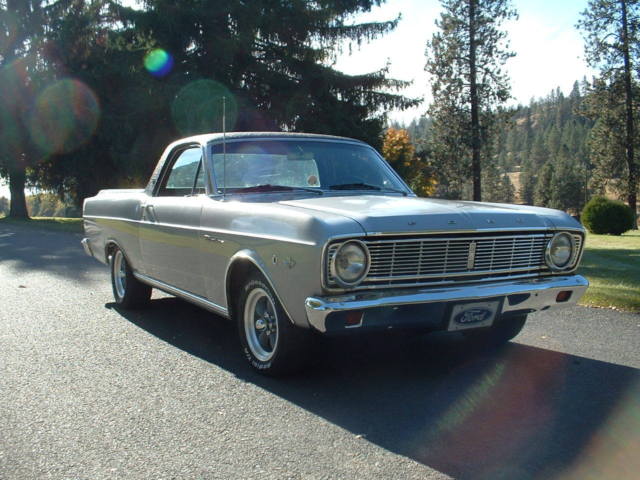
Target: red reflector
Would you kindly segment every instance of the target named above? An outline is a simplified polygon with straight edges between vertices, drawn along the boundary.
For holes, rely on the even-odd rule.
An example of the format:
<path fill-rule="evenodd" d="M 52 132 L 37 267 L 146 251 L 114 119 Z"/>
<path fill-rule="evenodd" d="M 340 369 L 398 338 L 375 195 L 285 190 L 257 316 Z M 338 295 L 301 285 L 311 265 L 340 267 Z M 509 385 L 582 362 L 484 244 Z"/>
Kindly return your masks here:
<path fill-rule="evenodd" d="M 557 302 L 559 303 L 568 301 L 571 297 L 572 293 L 572 291 L 562 291 L 557 294 L 556 301 Z"/>
<path fill-rule="evenodd" d="M 362 320 L 363 312 L 359 311 L 351 311 L 346 314 L 345 319 L 345 326 L 349 327 L 350 326 L 356 326 L 360 324 Z"/>

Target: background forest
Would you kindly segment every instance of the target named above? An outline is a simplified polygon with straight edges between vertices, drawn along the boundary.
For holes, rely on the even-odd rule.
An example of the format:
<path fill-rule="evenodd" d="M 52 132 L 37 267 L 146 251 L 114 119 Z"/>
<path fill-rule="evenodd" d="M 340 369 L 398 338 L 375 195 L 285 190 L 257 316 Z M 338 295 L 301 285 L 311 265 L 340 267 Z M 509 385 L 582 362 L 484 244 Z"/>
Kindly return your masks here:
<path fill-rule="evenodd" d="M 392 32 L 399 20 L 357 23 L 356 16 L 385 2 L 377 0 L 274 2 L 267 1 L 175 0 L 0 0 L 0 176 L 9 182 L 12 202 L 0 198 L 0 212 L 16 217 L 39 214 L 34 206 L 49 205 L 43 211 L 59 214 L 76 214 L 83 199 L 103 188 L 143 185 L 165 144 L 186 135 L 222 130 L 222 97 L 228 102 L 227 129 L 301 131 L 342 135 L 363 140 L 375 146 L 420 196 L 521 203 L 558 208 L 577 215 L 594 194 L 624 200 L 635 212 L 638 192 L 637 170 L 640 28 L 640 2 L 633 0 L 589 0 L 576 25 L 583 36 L 587 63 L 599 75 L 577 81 L 570 93 L 555 90 L 524 105 L 513 106 L 506 62 L 519 53 L 510 50 L 504 22 L 517 20 L 518 14 L 509 0 L 441 0 L 441 12 L 421 62 L 430 76 L 431 100 L 423 116 L 407 125 L 389 124 L 388 113 L 417 106 L 421 101 L 401 94 L 408 83 L 388 77 L 388 68 L 350 76 L 333 68 L 337 53 Z M 25 185 L 47 196 L 25 199 Z"/>
<path fill-rule="evenodd" d="M 486 201 L 529 204 L 549 207 L 577 213 L 594 193 L 616 196 L 615 179 L 602 169 L 602 165 L 591 161 L 590 146 L 594 140 L 590 135 L 595 122 L 582 113 L 584 98 L 583 91 L 588 91 L 588 85 L 584 79 L 581 86 L 577 81 L 567 97 L 558 88 L 542 99 L 532 99 L 528 106 L 520 105 L 506 110 L 503 115 L 507 117 L 492 146 L 492 157 L 483 167 L 483 186 L 482 199 Z M 406 129 L 412 142 L 416 145 L 416 155 L 433 161 L 429 149 L 432 142 L 432 123 L 428 117 L 411 122 L 408 126 L 393 124 L 394 129 Z M 435 187 L 434 195 L 446 198 L 470 198 L 471 183 L 462 183 L 462 191 L 453 191 L 444 184 Z M 434 162 L 431 174 L 437 177 L 441 171 Z"/>

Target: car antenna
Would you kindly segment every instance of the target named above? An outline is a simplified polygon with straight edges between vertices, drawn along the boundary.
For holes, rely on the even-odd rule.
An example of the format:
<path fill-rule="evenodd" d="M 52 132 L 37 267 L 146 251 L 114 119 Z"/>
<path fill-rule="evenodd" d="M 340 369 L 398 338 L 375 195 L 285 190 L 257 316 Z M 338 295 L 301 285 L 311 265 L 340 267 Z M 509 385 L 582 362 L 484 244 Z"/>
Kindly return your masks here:
<path fill-rule="evenodd" d="M 222 98 L 222 118 L 223 148 L 223 202 L 226 198 L 226 98 L 224 95 Z"/>

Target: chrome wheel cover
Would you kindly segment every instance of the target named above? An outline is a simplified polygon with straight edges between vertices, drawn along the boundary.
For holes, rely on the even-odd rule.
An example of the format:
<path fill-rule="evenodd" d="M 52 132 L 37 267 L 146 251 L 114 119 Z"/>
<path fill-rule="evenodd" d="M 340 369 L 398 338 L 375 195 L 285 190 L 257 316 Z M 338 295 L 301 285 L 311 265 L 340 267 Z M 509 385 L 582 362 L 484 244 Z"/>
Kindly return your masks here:
<path fill-rule="evenodd" d="M 119 298 L 121 299 L 125 296 L 126 292 L 126 261 L 121 251 L 119 249 L 115 254 L 113 261 L 114 262 L 113 269 L 113 279 L 116 292 Z"/>
<path fill-rule="evenodd" d="M 275 306 L 270 296 L 263 288 L 257 287 L 250 291 L 245 302 L 244 315 L 244 328 L 247 344 L 253 355 L 259 360 L 265 362 L 270 360 L 273 356 L 276 350 L 278 342 L 278 324 Z"/>

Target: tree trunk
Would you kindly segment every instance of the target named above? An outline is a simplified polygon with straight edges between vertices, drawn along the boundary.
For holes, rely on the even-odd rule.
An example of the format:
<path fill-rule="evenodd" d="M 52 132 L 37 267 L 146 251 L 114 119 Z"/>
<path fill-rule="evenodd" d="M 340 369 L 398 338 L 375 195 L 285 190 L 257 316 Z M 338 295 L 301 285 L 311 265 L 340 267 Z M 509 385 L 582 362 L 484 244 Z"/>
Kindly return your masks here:
<path fill-rule="evenodd" d="M 480 155 L 481 143 L 480 135 L 478 95 L 477 91 L 476 42 L 475 34 L 476 26 L 476 0 L 469 0 L 469 50 L 470 92 L 471 114 L 471 126 L 472 168 L 473 190 L 473 201 L 481 201 L 481 172 Z"/>
<path fill-rule="evenodd" d="M 627 188 L 628 204 L 635 216 L 637 205 L 637 175 L 634 154 L 634 143 L 635 133 L 634 129 L 633 106 L 630 56 L 629 51 L 628 29 L 627 16 L 627 7 L 626 0 L 620 0 L 622 19 L 622 36 L 624 67 L 625 98 L 626 116 L 626 158 L 628 169 L 628 177 Z M 637 222 L 634 222 L 634 229 L 637 229 Z"/>
<path fill-rule="evenodd" d="M 9 168 L 9 186 L 11 195 L 9 217 L 16 218 L 28 219 L 29 217 L 26 203 L 25 190 L 26 174 L 24 165 L 14 165 Z"/>

